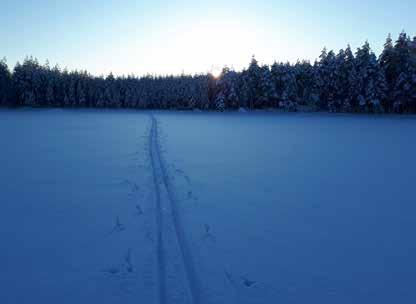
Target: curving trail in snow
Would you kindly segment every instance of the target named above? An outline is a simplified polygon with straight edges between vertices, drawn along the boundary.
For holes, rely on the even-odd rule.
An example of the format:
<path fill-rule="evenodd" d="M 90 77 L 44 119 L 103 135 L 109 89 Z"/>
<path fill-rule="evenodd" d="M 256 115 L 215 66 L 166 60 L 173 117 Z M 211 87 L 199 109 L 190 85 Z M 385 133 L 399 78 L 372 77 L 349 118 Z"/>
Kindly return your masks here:
<path fill-rule="evenodd" d="M 149 153 L 152 171 L 155 195 L 156 221 L 156 230 L 157 239 L 156 244 L 158 284 L 158 295 L 160 304 L 171 303 L 174 296 L 180 303 L 196 304 L 201 303 L 201 288 L 196 273 L 192 255 L 185 233 L 177 200 L 163 159 L 161 153 L 158 132 L 158 122 L 154 115 L 151 115 L 151 128 L 149 134 Z"/>

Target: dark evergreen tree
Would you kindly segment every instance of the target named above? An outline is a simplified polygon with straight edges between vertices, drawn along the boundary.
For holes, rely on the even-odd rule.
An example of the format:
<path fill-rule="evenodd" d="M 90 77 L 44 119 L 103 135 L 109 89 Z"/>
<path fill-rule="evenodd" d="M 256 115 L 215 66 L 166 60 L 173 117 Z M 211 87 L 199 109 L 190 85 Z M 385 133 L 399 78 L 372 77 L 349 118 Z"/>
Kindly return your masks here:
<path fill-rule="evenodd" d="M 319 93 L 319 98 L 318 107 L 323 110 L 326 110 L 332 107 L 333 103 L 335 102 L 337 89 L 337 79 L 336 75 L 337 71 L 337 59 L 334 52 L 332 51 L 327 52 L 326 48 L 324 48 L 320 56 L 320 60 L 315 63 L 316 75 L 316 83 Z"/>
<path fill-rule="evenodd" d="M 313 110 L 315 103 L 317 99 L 315 87 L 314 70 L 312 65 L 307 61 L 298 61 L 293 68 L 295 72 L 296 78 L 296 89 L 297 95 L 296 99 L 297 99 L 300 106 L 307 106 L 309 110 Z"/>
<path fill-rule="evenodd" d="M 295 70 L 289 63 L 284 64 L 282 63 L 275 63 L 272 65 L 271 72 L 274 83 L 274 86 L 276 94 L 277 106 L 289 111 L 293 111 L 297 109 L 296 105 L 298 93 L 297 92 L 297 82 Z"/>
<path fill-rule="evenodd" d="M 357 50 L 356 55 L 356 70 L 358 74 L 357 81 L 357 104 L 359 112 L 383 112 L 382 101 L 386 98 L 387 88 L 384 72 L 377 63 L 377 58 L 371 50 L 369 43 L 367 41 L 362 47 Z"/>
<path fill-rule="evenodd" d="M 312 65 L 306 61 L 299 61 L 295 64 L 283 63 L 275 63 L 271 66 L 264 65 L 260 66 L 253 56 L 248 68 L 238 72 L 226 67 L 218 78 L 211 75 L 177 75 L 159 76 L 149 75 L 138 77 L 132 75 L 117 77 L 110 73 L 107 77 L 95 77 L 83 71 L 72 71 L 62 70 L 57 66 L 51 69 L 48 62 L 41 66 L 34 57 L 26 57 L 22 64 L 17 63 L 11 74 L 4 60 L 0 62 L 0 105 L 11 104 L 24 106 L 122 108 L 151 109 L 207 109 L 222 110 L 243 108 L 260 109 L 272 107 L 292 111 L 300 109 L 339 111 L 379 112 L 387 111 L 404 112 L 416 112 L 416 37 L 412 39 L 404 31 L 394 44 L 389 34 L 378 61 L 367 42 L 354 55 L 349 46 L 336 54 L 332 51 L 323 50 L 318 60 Z"/>
<path fill-rule="evenodd" d="M 248 105 L 250 109 L 259 108 L 262 106 L 262 102 L 260 98 L 261 86 L 260 88 L 261 78 L 261 70 L 255 57 L 253 56 L 248 69 L 246 75 L 245 74 L 246 80 L 245 78 L 247 89 Z"/>
<path fill-rule="evenodd" d="M 3 60 L 0 60 L 0 105 L 12 105 L 13 92 L 12 85 L 12 76 L 9 70 L 5 59 L 1 59 Z"/>

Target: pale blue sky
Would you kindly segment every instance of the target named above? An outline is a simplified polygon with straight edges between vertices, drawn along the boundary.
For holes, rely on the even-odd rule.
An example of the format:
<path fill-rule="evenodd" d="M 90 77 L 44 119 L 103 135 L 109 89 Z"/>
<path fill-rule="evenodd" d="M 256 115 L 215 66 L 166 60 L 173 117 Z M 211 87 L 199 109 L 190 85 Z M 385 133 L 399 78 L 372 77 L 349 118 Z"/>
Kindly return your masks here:
<path fill-rule="evenodd" d="M 368 39 L 375 52 L 379 53 L 387 34 L 391 32 L 394 38 L 404 29 L 411 35 L 416 35 L 416 1 L 408 0 L 395 1 L 371 0 L 328 1 L 324 0 L 239 1 L 163 1 L 158 0 L 145 2 L 128 0 L 119 1 L 77 0 L 68 1 L 38 0 L 14 1 L 0 0 L 0 35 L 3 39 L 0 45 L 0 57 L 6 56 L 10 67 L 30 54 L 36 57 L 43 63 L 47 59 L 53 64 L 72 69 L 85 69 L 94 74 L 106 74 L 112 71 L 116 74 L 136 74 L 155 73 L 160 74 L 205 72 L 227 65 L 240 69 L 247 65 L 253 53 L 261 63 L 271 63 L 275 61 L 295 61 L 299 59 L 315 60 L 324 46 L 336 50 L 344 48 L 348 42 L 355 49 Z"/>

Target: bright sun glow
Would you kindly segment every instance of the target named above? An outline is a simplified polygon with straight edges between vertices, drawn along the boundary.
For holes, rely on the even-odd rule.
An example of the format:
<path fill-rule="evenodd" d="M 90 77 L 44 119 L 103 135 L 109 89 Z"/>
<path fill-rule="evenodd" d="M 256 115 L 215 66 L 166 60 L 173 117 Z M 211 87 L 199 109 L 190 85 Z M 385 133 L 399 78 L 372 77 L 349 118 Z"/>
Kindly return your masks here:
<path fill-rule="evenodd" d="M 153 36 L 148 53 L 143 56 L 137 64 L 143 70 L 150 71 L 153 73 L 170 73 L 177 74 L 182 72 L 187 73 L 193 73 L 197 72 L 204 73 L 209 72 L 218 77 L 225 65 L 238 70 L 247 65 L 254 51 L 253 46 L 259 45 L 259 34 L 255 31 L 246 23 L 242 24 L 238 20 L 231 21 L 226 19 L 226 21 L 212 20 L 208 22 L 200 22 L 190 26 L 189 23 L 181 25 L 168 29 L 164 28 Z M 153 65 L 156 60 L 157 66 Z M 140 45 L 136 47 L 140 50 Z"/>
<path fill-rule="evenodd" d="M 134 37 L 127 37 L 125 41 L 120 41 L 119 47 L 110 48 L 112 53 L 102 54 L 101 65 L 96 69 L 102 69 L 106 62 L 112 61 L 111 68 L 117 74 L 123 74 L 126 70 L 141 75 L 148 73 L 157 75 L 208 73 L 218 77 L 225 66 L 236 70 L 240 70 L 247 67 L 253 55 L 262 63 L 272 64 L 274 59 L 284 58 L 288 60 L 291 54 L 287 54 L 280 45 L 282 41 L 290 41 L 284 34 L 276 35 L 276 39 L 270 39 L 272 35 L 267 25 L 244 16 L 235 17 L 219 16 L 206 16 L 204 20 L 185 19 L 180 22 L 173 20 L 166 20 L 158 26 L 150 26 L 142 31 L 146 33 L 140 41 Z M 292 56 L 295 51 L 291 50 Z"/>
<path fill-rule="evenodd" d="M 220 67 L 214 67 L 208 72 L 216 78 L 220 77 L 222 70 L 222 68 Z"/>

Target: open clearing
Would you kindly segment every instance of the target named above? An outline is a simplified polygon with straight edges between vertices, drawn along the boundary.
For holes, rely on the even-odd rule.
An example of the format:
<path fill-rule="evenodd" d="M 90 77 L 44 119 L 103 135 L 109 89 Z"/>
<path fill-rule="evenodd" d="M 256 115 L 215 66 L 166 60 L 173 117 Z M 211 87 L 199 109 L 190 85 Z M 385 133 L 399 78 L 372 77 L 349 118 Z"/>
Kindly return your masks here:
<path fill-rule="evenodd" d="M 0 253 L 0 303 L 182 303 L 187 304 L 236 303 L 415 303 L 414 279 L 416 272 L 416 210 L 414 188 L 416 177 L 416 117 L 312 114 L 155 112 L 88 110 L 0 110 L 1 165 L 0 176 L 0 235 L 2 242 Z"/>

